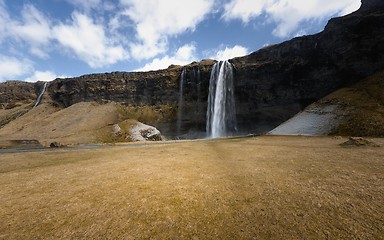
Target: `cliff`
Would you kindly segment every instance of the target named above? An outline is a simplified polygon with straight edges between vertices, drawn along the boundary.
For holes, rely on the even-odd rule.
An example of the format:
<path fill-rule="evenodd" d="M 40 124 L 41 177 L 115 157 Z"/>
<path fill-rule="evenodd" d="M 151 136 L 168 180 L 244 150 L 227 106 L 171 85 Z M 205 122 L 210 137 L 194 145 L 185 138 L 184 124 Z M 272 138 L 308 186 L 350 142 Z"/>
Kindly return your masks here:
<path fill-rule="evenodd" d="M 384 9 L 382 1 L 363 1 L 361 9 L 347 16 L 331 19 L 328 23 L 323 32 L 314 35 L 301 37 L 276 45 L 264 48 L 245 57 L 237 58 L 230 61 L 237 67 L 236 76 L 237 86 L 236 96 L 238 96 L 237 106 L 240 112 L 245 113 L 238 117 L 241 121 L 260 126 L 265 123 L 267 128 L 288 118 L 309 104 L 342 87 L 351 85 L 364 78 L 384 69 Z"/>
<path fill-rule="evenodd" d="M 37 83 L 35 84 L 26 82 L 16 81 L 9 81 L 4 83 L 0 83 L 0 105 L 1 109 L 11 109 L 24 103 L 29 103 L 33 102 L 37 98 L 39 90 L 41 84 Z"/>
<path fill-rule="evenodd" d="M 230 60 L 235 68 L 234 74 L 236 105 L 236 115 L 241 133 L 263 133 L 272 129 L 312 103 L 336 90 L 353 84 L 379 71 L 384 69 L 384 2 L 377 0 L 363 0 L 360 10 L 346 16 L 331 19 L 323 31 L 314 35 L 295 38 L 277 45 L 269 46 L 244 57 L 235 58 Z M 206 60 L 185 66 L 173 66 L 165 70 L 145 72 L 119 72 L 85 75 L 80 77 L 55 80 L 49 83 L 47 90 L 50 99 L 56 106 L 68 107 L 76 103 L 95 101 L 101 103 L 112 101 L 132 105 L 147 105 L 151 106 L 170 105 L 176 108 L 179 102 L 180 76 L 183 69 L 187 72 L 183 88 L 183 107 L 181 117 L 181 132 L 176 133 L 176 116 L 156 126 L 167 135 L 184 134 L 191 130 L 203 132 L 205 128 L 205 120 L 210 72 L 214 61 Z M 20 102 L 34 102 L 43 84 L 39 82 L 34 84 L 24 83 L 0 83 L 0 103 L 4 106 Z"/>
<path fill-rule="evenodd" d="M 269 132 L 269 134 L 276 135 L 329 135 L 384 137 L 384 70 L 367 78 L 351 86 L 342 88 L 313 103 L 281 125 Z"/>

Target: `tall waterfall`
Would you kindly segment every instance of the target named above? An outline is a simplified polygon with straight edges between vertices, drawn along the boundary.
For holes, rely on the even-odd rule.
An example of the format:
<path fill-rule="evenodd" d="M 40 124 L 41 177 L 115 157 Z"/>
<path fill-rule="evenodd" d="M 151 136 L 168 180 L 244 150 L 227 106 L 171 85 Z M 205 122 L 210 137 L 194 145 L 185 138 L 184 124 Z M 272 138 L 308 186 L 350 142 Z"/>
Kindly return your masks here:
<path fill-rule="evenodd" d="M 214 65 L 211 74 L 210 80 L 208 100 L 207 115 L 207 122 L 206 126 L 207 136 L 212 138 L 224 136 L 229 135 L 235 132 L 237 127 L 236 126 L 234 90 L 233 77 L 233 66 L 227 61 L 220 61 Z"/>
<path fill-rule="evenodd" d="M 34 107 L 37 107 L 39 105 L 44 94 L 45 93 L 48 82 L 45 82 L 43 88 L 36 101 Z"/>
<path fill-rule="evenodd" d="M 181 133 L 181 124 L 183 116 L 183 103 L 184 105 L 183 92 L 184 85 L 186 78 L 186 71 L 184 67 L 183 69 L 180 76 L 179 91 L 178 109 L 177 118 L 177 134 L 180 135 Z"/>

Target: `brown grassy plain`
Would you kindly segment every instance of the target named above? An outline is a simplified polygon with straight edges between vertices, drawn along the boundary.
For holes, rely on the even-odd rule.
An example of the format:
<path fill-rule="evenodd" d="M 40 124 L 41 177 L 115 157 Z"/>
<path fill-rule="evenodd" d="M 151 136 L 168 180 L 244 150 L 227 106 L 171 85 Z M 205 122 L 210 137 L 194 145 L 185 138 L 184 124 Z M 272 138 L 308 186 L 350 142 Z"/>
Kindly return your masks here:
<path fill-rule="evenodd" d="M 129 144 L 107 148 L 87 150 L 61 150 L 20 153 L 0 153 L 0 239 L 225 239 L 384 239 L 384 147 L 358 147 L 344 148 L 337 145 L 347 140 L 342 138 L 265 136 L 263 137 L 206 141 L 190 141 L 173 143 Z M 384 146 L 384 139 L 373 139 L 377 143 Z"/>

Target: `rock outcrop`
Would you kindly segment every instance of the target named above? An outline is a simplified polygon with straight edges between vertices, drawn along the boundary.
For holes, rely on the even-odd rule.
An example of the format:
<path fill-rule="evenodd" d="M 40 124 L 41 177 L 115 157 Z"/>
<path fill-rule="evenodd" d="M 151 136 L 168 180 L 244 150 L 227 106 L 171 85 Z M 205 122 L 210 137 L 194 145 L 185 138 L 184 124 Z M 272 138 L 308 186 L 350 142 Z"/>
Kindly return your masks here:
<path fill-rule="evenodd" d="M 380 0 L 363 0 L 361 8 L 356 12 L 343 17 L 334 18 L 329 21 L 323 32 L 314 35 L 295 38 L 277 45 L 266 47 L 247 56 L 229 60 L 235 67 L 234 77 L 236 106 L 236 112 L 240 133 L 261 133 L 269 131 L 302 110 L 307 106 L 336 90 L 354 83 L 384 69 L 384 3 Z M 165 70 L 145 72 L 119 72 L 85 75 L 77 78 L 57 79 L 48 85 L 47 93 L 52 101 L 58 106 L 67 107 L 80 102 L 96 101 L 100 103 L 111 101 L 136 105 L 147 105 L 178 104 L 180 75 L 183 69 L 187 72 L 183 95 L 182 135 L 191 130 L 204 131 L 210 73 L 214 61 L 206 60 L 184 66 L 172 66 Z M 25 101 L 34 102 L 44 84 L 40 82 L 35 84 L 23 83 L 4 83 L 0 84 L 0 103 L 4 106 L 12 102 Z M 176 117 L 158 127 L 164 135 L 175 135 Z"/>
<path fill-rule="evenodd" d="M 372 141 L 361 137 L 350 137 L 349 140 L 343 143 L 339 144 L 340 146 L 345 147 L 379 147 L 381 146 Z"/>
<path fill-rule="evenodd" d="M 35 84 L 27 82 L 17 81 L 8 81 L 4 83 L 0 83 L 0 109 L 11 109 L 17 106 L 19 106 L 23 103 L 31 103 L 37 98 L 39 90 L 38 89 L 40 84 L 38 83 Z"/>
<path fill-rule="evenodd" d="M 138 122 L 133 126 L 129 133 L 130 138 L 134 141 L 161 141 L 162 139 L 162 137 L 160 131 L 154 127 Z"/>

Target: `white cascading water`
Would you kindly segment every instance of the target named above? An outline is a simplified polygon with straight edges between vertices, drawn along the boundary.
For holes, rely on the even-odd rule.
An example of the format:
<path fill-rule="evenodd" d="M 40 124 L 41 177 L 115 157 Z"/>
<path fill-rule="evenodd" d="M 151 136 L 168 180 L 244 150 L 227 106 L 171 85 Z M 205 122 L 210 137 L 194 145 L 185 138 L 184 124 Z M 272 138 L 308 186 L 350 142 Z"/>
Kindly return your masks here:
<path fill-rule="evenodd" d="M 208 101 L 207 114 L 207 120 L 206 129 L 208 137 L 216 138 L 217 137 L 227 136 L 234 133 L 236 130 L 236 119 L 235 114 L 236 112 L 234 95 L 233 72 L 233 68 L 232 64 L 227 61 L 220 61 L 214 65 L 212 70 L 210 80 Z"/>
<path fill-rule="evenodd" d="M 183 115 L 183 106 L 184 102 L 183 95 L 183 91 L 186 75 L 186 71 L 184 67 L 183 69 L 180 76 L 179 91 L 178 109 L 177 120 L 177 134 L 180 135 L 181 133 L 181 126 Z"/>
<path fill-rule="evenodd" d="M 48 82 L 45 82 L 43 88 L 36 101 L 34 107 L 37 107 L 39 105 L 44 94 L 45 93 Z"/>

